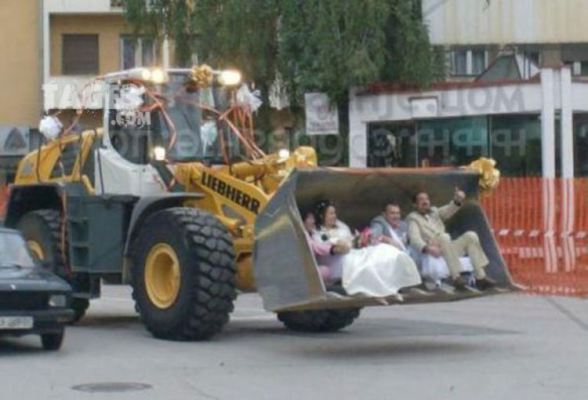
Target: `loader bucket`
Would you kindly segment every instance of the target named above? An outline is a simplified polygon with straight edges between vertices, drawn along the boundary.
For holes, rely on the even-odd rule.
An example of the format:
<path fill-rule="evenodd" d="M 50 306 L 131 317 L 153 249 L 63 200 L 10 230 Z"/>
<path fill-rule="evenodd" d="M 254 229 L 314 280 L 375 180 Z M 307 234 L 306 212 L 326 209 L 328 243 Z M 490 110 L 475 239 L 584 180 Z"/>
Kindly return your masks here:
<path fill-rule="evenodd" d="M 381 304 L 376 298 L 343 296 L 327 291 L 318 271 L 315 259 L 305 238 L 302 218 L 299 210 L 308 208 L 327 198 L 336 204 L 339 218 L 352 228 L 360 230 L 368 226 L 372 218 L 379 215 L 387 202 L 393 199 L 401 205 L 404 217 L 412 210 L 412 197 L 416 192 L 424 190 L 430 193 L 432 204 L 443 205 L 452 199 L 456 185 L 468 194 L 468 201 L 462 208 L 446 225 L 453 238 L 469 230 L 477 232 L 490 263 L 487 273 L 503 287 L 512 289 L 513 285 L 490 228 L 486 217 L 479 203 L 479 174 L 465 169 L 353 169 L 317 168 L 293 171 L 257 218 L 255 226 L 254 270 L 258 289 L 267 310 L 275 311 L 356 307 Z M 434 295 L 423 298 L 389 298 L 388 303 L 409 303 L 457 300 L 472 297 L 479 297 L 480 293 L 466 293 Z"/>

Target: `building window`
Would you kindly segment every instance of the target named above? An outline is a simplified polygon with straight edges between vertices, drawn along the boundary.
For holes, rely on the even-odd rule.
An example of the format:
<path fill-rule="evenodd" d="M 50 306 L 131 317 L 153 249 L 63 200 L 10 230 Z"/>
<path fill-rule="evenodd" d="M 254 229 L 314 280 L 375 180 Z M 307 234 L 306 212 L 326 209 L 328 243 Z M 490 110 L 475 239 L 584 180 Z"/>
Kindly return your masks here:
<path fill-rule="evenodd" d="M 468 75 L 467 68 L 467 50 L 457 50 L 452 52 L 452 63 L 451 74 L 455 76 L 463 76 Z"/>
<path fill-rule="evenodd" d="M 472 53 L 472 74 L 477 76 L 483 73 L 486 69 L 487 65 L 486 56 L 486 52 L 483 50 L 472 50 L 471 55 Z"/>
<path fill-rule="evenodd" d="M 137 67 L 149 67 L 154 65 L 156 61 L 155 52 L 155 45 L 154 40 L 145 38 L 140 38 L 129 36 L 123 36 L 121 39 L 121 69 L 129 69 Z"/>
<path fill-rule="evenodd" d="M 488 143 L 488 126 L 486 117 L 470 117 L 468 118 L 455 118 L 421 121 L 418 127 L 418 165 L 423 167 L 444 166 L 459 166 L 466 165 L 482 156 L 487 157 L 489 152 Z"/>
<path fill-rule="evenodd" d="M 98 34 L 67 34 L 62 36 L 62 73 L 65 75 L 97 75 L 99 72 L 99 57 Z"/>
<path fill-rule="evenodd" d="M 574 114 L 574 129 L 575 171 L 575 177 L 588 177 L 588 159 L 586 156 L 588 153 L 588 114 Z"/>
<path fill-rule="evenodd" d="M 542 160 L 541 123 L 538 115 L 509 115 L 490 117 L 491 131 L 491 155 L 497 162 L 497 166 L 503 176 L 542 176 Z"/>
<path fill-rule="evenodd" d="M 520 71 L 523 79 L 528 79 L 537 74 L 541 65 L 542 61 L 541 53 L 538 51 L 525 51 L 522 53 L 523 57 L 522 70 Z"/>
<path fill-rule="evenodd" d="M 529 114 L 516 115 L 506 115 L 452 118 L 397 122 L 370 123 L 368 127 L 368 167 L 418 167 L 463 166 L 481 157 L 493 157 L 497 162 L 497 167 L 504 176 L 542 176 L 541 125 L 539 115 Z M 574 119 L 575 152 L 575 167 L 577 176 L 588 176 L 588 162 L 585 156 L 588 152 L 588 114 L 575 114 Z"/>
<path fill-rule="evenodd" d="M 578 61 L 574 62 L 568 62 L 567 65 L 568 65 L 572 68 L 572 72 L 574 76 L 588 76 L 588 62 L 584 61 Z"/>
<path fill-rule="evenodd" d="M 416 143 L 415 124 L 408 122 L 406 123 L 378 123 L 370 124 L 368 130 L 368 158 L 367 163 L 368 167 L 415 167 L 417 154 Z"/>
<path fill-rule="evenodd" d="M 368 134 L 368 167 L 415 167 L 460 166 L 465 165 L 483 156 L 489 156 L 488 121 L 486 117 L 473 117 L 469 118 L 457 118 L 426 120 L 421 120 L 413 122 L 375 123 L 369 125 Z"/>
<path fill-rule="evenodd" d="M 451 76 L 477 76 L 481 74 L 486 70 L 488 63 L 487 51 L 483 49 L 456 49 L 451 52 L 450 61 L 451 59 Z"/>
<path fill-rule="evenodd" d="M 532 62 L 538 67 L 541 65 L 541 53 L 537 51 L 532 51 L 528 52 L 525 52 L 524 55 Z"/>

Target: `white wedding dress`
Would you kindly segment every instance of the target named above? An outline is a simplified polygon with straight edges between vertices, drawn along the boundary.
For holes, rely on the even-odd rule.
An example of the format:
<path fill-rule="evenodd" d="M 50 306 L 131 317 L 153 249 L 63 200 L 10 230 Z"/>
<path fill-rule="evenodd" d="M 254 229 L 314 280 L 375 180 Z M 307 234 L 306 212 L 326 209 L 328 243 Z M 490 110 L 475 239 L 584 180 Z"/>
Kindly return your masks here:
<path fill-rule="evenodd" d="M 379 244 L 359 249 L 353 249 L 348 253 L 344 255 L 317 257 L 319 264 L 329 265 L 332 276 L 336 278 L 341 278 L 343 287 L 349 295 L 364 295 L 372 297 L 385 297 L 397 294 L 400 289 L 418 285 L 422 282 L 415 263 L 409 255 L 388 244 Z M 335 229 L 322 229 L 313 233 L 313 240 L 328 241 L 332 243 L 339 241 L 346 241 L 351 244 L 353 236 L 348 226 L 339 220 Z"/>

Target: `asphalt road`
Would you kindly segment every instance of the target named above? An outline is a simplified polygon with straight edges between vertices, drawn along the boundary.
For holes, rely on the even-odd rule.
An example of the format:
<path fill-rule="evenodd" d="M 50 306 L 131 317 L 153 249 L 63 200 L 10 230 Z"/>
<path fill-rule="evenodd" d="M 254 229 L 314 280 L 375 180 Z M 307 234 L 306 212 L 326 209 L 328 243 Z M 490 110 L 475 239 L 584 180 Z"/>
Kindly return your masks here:
<path fill-rule="evenodd" d="M 43 353 L 36 337 L 0 340 L 0 400 L 54 399 L 58 400 L 79 399 L 297 399 L 518 399 L 588 399 L 588 300 L 507 295 L 448 304 L 365 309 L 360 319 L 344 332 L 327 335 L 294 334 L 284 330 L 274 316 L 263 311 L 258 297 L 253 295 L 240 296 L 231 322 L 223 333 L 208 343 L 174 343 L 152 339 L 143 328 L 134 312 L 127 288 L 107 287 L 103 298 L 93 304 L 87 317 L 77 326 L 68 329 L 64 348 L 58 353 Z"/>

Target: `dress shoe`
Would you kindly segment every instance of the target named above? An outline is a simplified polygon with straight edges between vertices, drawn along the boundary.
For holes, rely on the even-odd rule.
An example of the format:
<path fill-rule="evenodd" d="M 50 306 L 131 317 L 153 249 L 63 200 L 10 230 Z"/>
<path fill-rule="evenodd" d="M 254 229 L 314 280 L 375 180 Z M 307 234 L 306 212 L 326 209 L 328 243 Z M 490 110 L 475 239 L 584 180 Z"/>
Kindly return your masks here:
<path fill-rule="evenodd" d="M 476 284 L 477 288 L 483 291 L 495 288 L 497 284 L 497 282 L 489 277 L 484 277 L 486 278 L 478 279 L 476 280 Z"/>
<path fill-rule="evenodd" d="M 467 284 L 467 282 L 463 277 L 459 276 L 452 280 L 452 285 L 458 290 L 462 290 L 466 288 Z"/>

